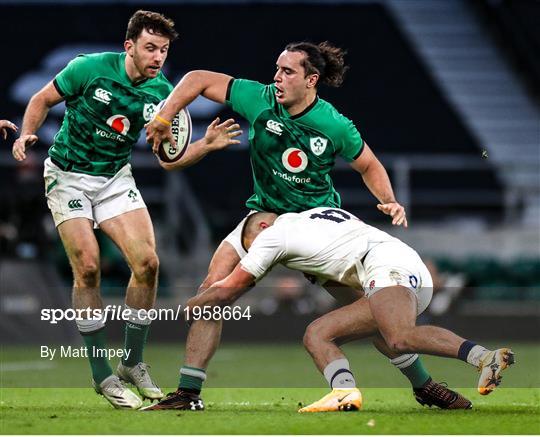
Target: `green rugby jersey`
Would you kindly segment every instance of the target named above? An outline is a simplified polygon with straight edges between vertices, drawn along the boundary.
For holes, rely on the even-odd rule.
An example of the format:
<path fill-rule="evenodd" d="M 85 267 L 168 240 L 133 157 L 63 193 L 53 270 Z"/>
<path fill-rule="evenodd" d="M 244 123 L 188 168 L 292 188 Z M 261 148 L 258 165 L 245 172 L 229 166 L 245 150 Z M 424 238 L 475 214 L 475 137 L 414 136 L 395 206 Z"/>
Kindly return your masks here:
<path fill-rule="evenodd" d="M 49 155 L 54 162 L 66 171 L 104 176 L 114 176 L 130 159 L 132 147 L 138 139 L 142 128 L 153 116 L 155 105 L 168 96 L 173 87 L 161 73 L 155 78 L 149 79 L 133 84 L 125 71 L 125 53 L 100 53 L 76 56 L 56 77 L 53 82 L 57 90 L 65 98 L 66 110 L 62 125 L 49 150 Z"/>
<path fill-rule="evenodd" d="M 335 159 L 338 154 L 349 162 L 355 161 L 363 149 L 363 140 L 352 122 L 341 114 L 329 103 L 317 97 L 313 104 L 300 114 L 292 117 L 284 107 L 276 102 L 274 85 L 264 85 L 257 82 L 241 79 L 233 79 L 228 86 L 226 103 L 250 123 L 249 136 L 251 161 L 254 186 L 254 195 L 247 200 L 246 206 L 251 209 L 278 213 L 297 212 L 320 206 L 340 207 L 341 198 L 334 188 L 329 173 L 334 165 Z"/>

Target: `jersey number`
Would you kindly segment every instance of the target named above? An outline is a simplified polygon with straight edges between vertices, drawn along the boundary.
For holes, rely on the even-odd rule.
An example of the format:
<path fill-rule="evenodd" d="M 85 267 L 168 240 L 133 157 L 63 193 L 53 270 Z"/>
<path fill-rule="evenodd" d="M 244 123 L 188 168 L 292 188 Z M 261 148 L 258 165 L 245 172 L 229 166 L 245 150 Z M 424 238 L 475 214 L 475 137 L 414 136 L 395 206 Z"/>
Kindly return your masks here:
<path fill-rule="evenodd" d="M 332 209 L 322 211 L 321 213 L 315 213 L 310 216 L 311 219 L 323 219 L 333 221 L 337 223 L 343 222 L 352 218 L 351 216 L 340 210 Z"/>

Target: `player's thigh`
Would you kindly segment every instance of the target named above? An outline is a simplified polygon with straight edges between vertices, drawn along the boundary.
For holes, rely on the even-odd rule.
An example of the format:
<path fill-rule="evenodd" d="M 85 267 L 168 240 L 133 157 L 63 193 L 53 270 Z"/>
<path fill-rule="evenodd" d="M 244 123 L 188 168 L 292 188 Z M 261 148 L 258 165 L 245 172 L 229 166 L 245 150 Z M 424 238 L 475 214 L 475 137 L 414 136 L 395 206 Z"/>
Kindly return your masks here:
<path fill-rule="evenodd" d="M 205 290 L 217 281 L 221 280 L 228 276 L 234 269 L 237 266 L 241 259 L 235 248 L 229 242 L 224 240 L 221 243 L 216 250 L 210 262 L 207 275 L 199 289 L 199 293 Z"/>
<path fill-rule="evenodd" d="M 106 179 L 83 174 L 67 172 L 63 171 L 58 167 L 48 158 L 44 164 L 45 196 L 55 224 L 58 228 L 63 223 L 69 220 L 76 219 L 83 219 L 94 220 L 93 216 L 91 194 Z"/>
<path fill-rule="evenodd" d="M 105 234 L 115 242 L 125 257 L 132 268 L 145 262 L 150 258 L 158 258 L 155 252 L 156 247 L 154 231 L 150 216 L 146 208 L 141 208 L 127 212 L 106 220 L 100 223 L 100 227 Z"/>
<path fill-rule="evenodd" d="M 415 294 L 410 290 L 403 286 L 397 285 L 380 289 L 376 292 L 370 295 L 368 299 L 371 313 L 382 335 L 387 341 L 405 332 L 409 329 L 415 326 L 417 305 L 417 300 Z"/>
<path fill-rule="evenodd" d="M 364 293 L 363 291 L 357 290 L 339 283 L 331 281 L 327 281 L 323 286 L 323 287 L 341 306 L 350 304 L 362 298 Z"/>
<path fill-rule="evenodd" d="M 86 218 L 74 218 L 62 222 L 57 228 L 67 256 L 75 274 L 84 273 L 91 274 L 99 269 L 99 247 L 93 229 L 93 221 Z"/>
<path fill-rule="evenodd" d="M 355 302 L 330 312 L 319 318 L 310 324 L 306 332 L 307 337 L 314 336 L 334 341 L 339 344 L 343 344 L 350 341 L 371 336 L 377 332 L 377 325 L 371 313 L 367 298 L 361 298 Z"/>

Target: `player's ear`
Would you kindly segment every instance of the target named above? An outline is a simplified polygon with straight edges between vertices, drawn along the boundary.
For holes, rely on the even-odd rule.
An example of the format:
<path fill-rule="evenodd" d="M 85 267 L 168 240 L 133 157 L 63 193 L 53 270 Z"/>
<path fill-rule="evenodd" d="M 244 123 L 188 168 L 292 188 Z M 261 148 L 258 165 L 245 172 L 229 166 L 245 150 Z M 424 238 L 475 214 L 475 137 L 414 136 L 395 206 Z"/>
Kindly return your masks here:
<path fill-rule="evenodd" d="M 312 88 L 316 87 L 317 83 L 319 79 L 319 75 L 317 74 L 312 74 L 308 76 L 307 81 L 307 86 L 308 88 Z"/>
<path fill-rule="evenodd" d="M 263 221 L 264 222 L 260 222 L 259 226 L 261 230 L 263 230 L 269 227 L 270 225 L 267 223 Z"/>
<path fill-rule="evenodd" d="M 129 56 L 133 56 L 133 50 L 134 44 L 133 40 L 129 39 L 124 42 L 124 46 L 125 50 Z"/>

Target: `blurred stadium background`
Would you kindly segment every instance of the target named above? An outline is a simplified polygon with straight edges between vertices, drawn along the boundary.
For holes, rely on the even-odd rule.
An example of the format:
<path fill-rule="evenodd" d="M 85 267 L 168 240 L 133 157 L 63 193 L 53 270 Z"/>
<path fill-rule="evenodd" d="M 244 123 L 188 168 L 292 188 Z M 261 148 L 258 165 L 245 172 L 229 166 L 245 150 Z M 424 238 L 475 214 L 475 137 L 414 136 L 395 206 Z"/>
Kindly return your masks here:
<path fill-rule="evenodd" d="M 348 49 L 349 74 L 342 89 L 320 89 L 320 94 L 352 120 L 390 173 L 398 200 L 407 207 L 410 227 L 406 230 L 391 228 L 358 175 L 343 162 L 337 162 L 333 177 L 346 209 L 413 245 L 429 262 L 438 287 L 433 303 L 422 321 L 440 324 L 470 338 L 491 340 L 538 341 L 540 337 L 540 2 L 536 0 L 404 0 L 332 1 L 166 1 L 141 3 L 133 1 L 0 1 L 0 30 L 4 44 L 0 74 L 0 117 L 19 123 L 29 98 L 79 53 L 121 50 L 128 18 L 139 8 L 159 11 L 173 18 L 182 37 L 171 48 L 165 72 L 173 84 L 191 69 L 208 69 L 271 83 L 275 60 L 287 42 L 299 40 L 328 40 Z M 39 133 L 40 141 L 23 165 L 17 165 L 11 155 L 12 134 L 0 149 L 0 288 L 0 338 L 2 345 L 80 342 L 73 323 L 48 324 L 39 320 L 40 308 L 69 308 L 71 274 L 43 196 L 42 163 L 63 114 L 62 104 L 52 110 Z M 159 167 L 142 137 L 133 153 L 134 174 L 155 223 L 161 266 L 158 306 L 167 308 L 181 304 L 195 292 L 215 247 L 246 213 L 244 203 L 252 189 L 247 137 L 240 146 L 213 154 L 184 172 L 167 173 Z M 223 342 L 298 342 L 307 324 L 333 306 L 332 299 L 299 276 L 278 268 L 241 301 L 251 305 L 253 318 L 248 322 L 226 322 Z M 107 303 L 121 304 L 129 272 L 115 246 L 102 239 L 102 289 Z M 190 106 L 196 139 L 215 116 L 231 117 L 229 109 L 200 98 Z M 182 322 L 154 322 L 150 342 L 183 341 L 187 331 Z M 120 342 L 122 329 L 114 326 L 108 331 L 112 339 Z"/>

